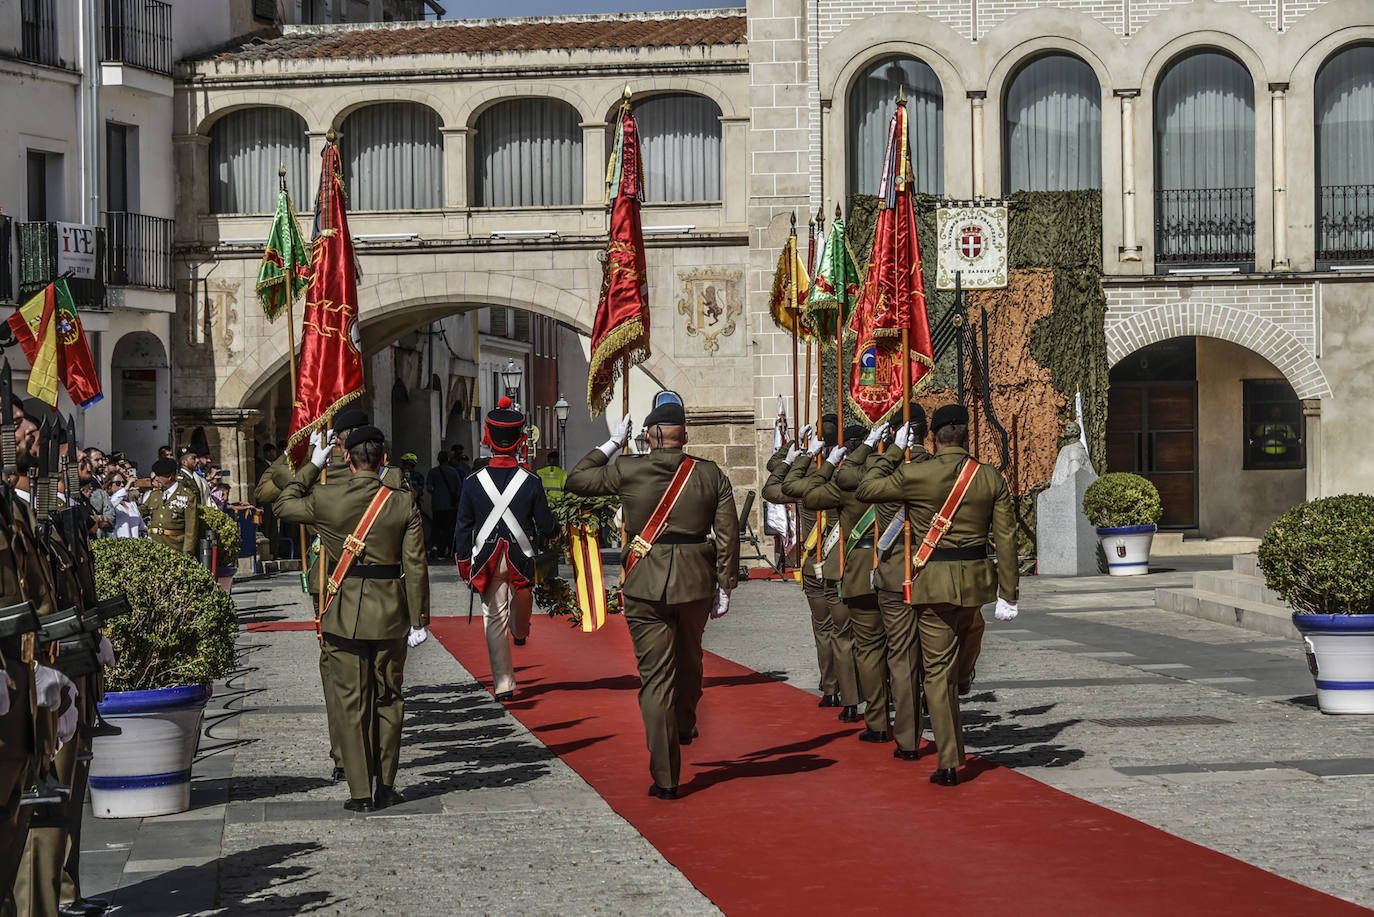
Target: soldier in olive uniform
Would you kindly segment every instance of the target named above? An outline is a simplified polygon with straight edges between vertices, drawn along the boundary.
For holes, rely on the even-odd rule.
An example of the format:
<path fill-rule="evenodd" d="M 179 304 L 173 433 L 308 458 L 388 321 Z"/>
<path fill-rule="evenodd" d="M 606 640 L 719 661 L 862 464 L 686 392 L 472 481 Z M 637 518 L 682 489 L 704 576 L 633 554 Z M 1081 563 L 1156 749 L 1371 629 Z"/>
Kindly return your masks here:
<path fill-rule="evenodd" d="M 680 743 L 690 743 L 697 734 L 697 706 L 702 693 L 702 636 L 708 615 L 718 617 L 728 611 L 730 591 L 737 585 L 739 556 L 738 519 L 731 484 L 715 463 L 693 457 L 695 465 L 667 519 L 667 528 L 645 553 L 635 542 L 660 504 L 685 457 L 687 438 L 684 409 L 680 403 L 666 403 L 654 409 L 646 420 L 649 454 L 615 457 L 630 436 L 630 419 L 627 415 L 614 429 L 612 438 L 582 459 L 567 478 L 566 491 L 583 496 L 618 496 L 621 500 L 627 543 L 624 561 L 636 550 L 640 559 L 622 582 L 624 617 L 633 641 L 641 682 L 639 697 L 654 784 L 649 795 L 664 799 L 677 799 L 680 770 Z"/>
<path fill-rule="evenodd" d="M 983 604 L 997 601 L 997 618 L 1008 621 L 1017 615 L 1019 577 L 1015 533 L 1015 512 L 1006 482 L 994 466 L 979 465 L 963 500 L 925 568 L 914 578 L 910 604 L 905 612 L 892 606 L 904 606 L 901 581 L 894 583 L 891 574 L 878 583 L 885 614 L 913 617 L 918 631 L 927 706 L 939 755 L 938 766 L 930 781 L 950 787 L 958 783 L 957 769 L 965 760 L 958 697 L 960 639 L 971 630 Z M 858 496 L 865 501 L 901 501 L 910 511 L 914 543 L 918 545 L 948 497 L 965 462 L 974 461 L 967 451 L 968 411 L 960 405 L 947 405 L 936 411 L 930 426 L 936 452 L 931 460 L 916 465 L 881 459 L 859 485 Z M 989 529 L 996 545 L 996 566 L 987 553 Z M 891 553 L 904 554 L 900 541 Z"/>
<path fill-rule="evenodd" d="M 199 502 L 199 490 L 187 472 L 179 469 L 172 459 L 159 459 L 152 465 L 153 487 L 145 497 L 143 507 L 150 518 L 148 529 L 150 538 L 156 542 L 195 557 L 199 539 L 199 519 L 197 509 Z"/>
<path fill-rule="evenodd" d="M 344 540 L 350 538 L 378 492 L 385 487 L 392 493 L 380 510 L 362 549 L 321 619 L 323 639 L 333 647 L 324 669 L 327 705 L 337 712 L 339 749 L 350 790 L 347 810 L 367 812 L 402 801 L 393 784 L 398 770 L 403 712 L 402 685 L 406 651 L 428 637 L 429 591 L 426 551 L 418 507 L 407 491 L 390 487 L 378 473 L 385 462 L 384 436 L 376 427 L 364 426 L 352 430 L 346 442 L 349 473 L 341 493 L 290 480 L 273 507 L 282 521 L 315 526 L 322 541 L 321 563 L 331 576 L 343 552 Z M 330 461 L 333 443 L 316 444 L 310 463 L 318 470 Z"/>

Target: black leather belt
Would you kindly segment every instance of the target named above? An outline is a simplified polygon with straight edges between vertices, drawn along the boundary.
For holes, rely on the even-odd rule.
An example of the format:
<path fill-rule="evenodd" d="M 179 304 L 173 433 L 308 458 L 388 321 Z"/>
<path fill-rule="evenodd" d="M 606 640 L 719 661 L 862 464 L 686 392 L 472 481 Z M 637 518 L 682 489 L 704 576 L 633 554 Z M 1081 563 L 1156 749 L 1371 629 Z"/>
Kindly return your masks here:
<path fill-rule="evenodd" d="M 987 558 L 987 548 L 986 544 L 965 547 L 938 547 L 933 550 L 930 558 L 931 562 L 944 561 L 962 561 L 981 560 Z"/>
<path fill-rule="evenodd" d="M 372 565 L 354 563 L 348 570 L 346 578 L 385 580 L 395 580 L 401 578 L 401 564 L 376 564 Z"/>
<path fill-rule="evenodd" d="M 658 538 L 654 543 L 658 544 L 681 545 L 706 543 L 709 538 L 705 535 L 689 535 L 665 533 Z"/>

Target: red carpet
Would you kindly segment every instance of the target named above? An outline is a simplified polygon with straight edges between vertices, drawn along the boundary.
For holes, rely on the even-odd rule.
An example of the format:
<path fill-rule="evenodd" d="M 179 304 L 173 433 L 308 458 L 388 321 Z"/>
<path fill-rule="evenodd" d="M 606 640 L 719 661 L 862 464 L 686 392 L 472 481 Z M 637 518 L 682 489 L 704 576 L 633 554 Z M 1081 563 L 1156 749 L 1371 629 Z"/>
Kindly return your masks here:
<path fill-rule="evenodd" d="M 856 728 L 837 723 L 834 709 L 818 709 L 812 695 L 708 653 L 706 660 L 706 688 L 700 711 L 701 738 L 683 750 L 682 799 L 668 803 L 646 797 L 650 779 L 636 696 L 638 684 L 628 632 L 618 614 L 597 635 L 585 635 L 560 621 L 536 614 L 530 643 L 516 650 L 518 699 L 507 708 L 577 772 L 696 886 L 729 915 L 931 914 L 957 917 L 1067 915 L 1166 917 L 1236 915 L 1350 915 L 1371 913 L 981 760 L 972 760 L 958 789 L 930 785 L 934 755 L 909 764 L 892 759 L 891 746 L 859 743 Z M 480 619 L 437 618 L 431 629 L 446 648 L 490 690 L 490 670 Z"/>

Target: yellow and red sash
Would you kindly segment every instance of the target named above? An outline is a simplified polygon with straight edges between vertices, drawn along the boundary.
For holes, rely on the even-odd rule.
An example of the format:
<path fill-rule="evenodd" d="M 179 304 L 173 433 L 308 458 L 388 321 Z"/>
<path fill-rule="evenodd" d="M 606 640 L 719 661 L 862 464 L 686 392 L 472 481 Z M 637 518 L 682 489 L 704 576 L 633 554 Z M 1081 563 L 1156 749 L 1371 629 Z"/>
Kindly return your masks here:
<path fill-rule="evenodd" d="M 587 633 L 594 632 L 604 625 L 607 611 L 607 598 L 604 583 L 603 569 L 596 527 L 584 523 L 568 526 L 569 548 L 575 571 L 575 594 L 581 617 L 582 630 Z"/>
<path fill-rule="evenodd" d="M 393 492 L 390 488 L 383 486 L 376 493 L 353 532 L 344 541 L 343 552 L 325 586 L 325 593 L 321 596 L 315 621 L 317 637 L 322 641 L 321 620 L 330 607 L 354 561 L 362 554 L 366 546 L 365 540 L 381 511 Z"/>
<path fill-rule="evenodd" d="M 667 527 L 668 518 L 690 477 L 695 465 L 695 459 L 685 455 L 666 491 L 641 532 L 631 542 L 628 554 L 624 562 L 624 573 L 622 583 L 641 558 L 646 555 Z"/>

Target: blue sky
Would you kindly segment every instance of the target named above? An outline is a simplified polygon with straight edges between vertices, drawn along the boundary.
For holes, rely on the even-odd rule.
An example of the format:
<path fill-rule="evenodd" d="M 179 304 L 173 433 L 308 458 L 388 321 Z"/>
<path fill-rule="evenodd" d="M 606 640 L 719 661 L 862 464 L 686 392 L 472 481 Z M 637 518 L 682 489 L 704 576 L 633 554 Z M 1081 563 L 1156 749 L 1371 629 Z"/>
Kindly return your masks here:
<path fill-rule="evenodd" d="M 744 5 L 744 0 L 718 0 L 714 2 L 707 0 L 439 0 L 447 12 L 446 19 L 560 15 L 567 14 L 598 13 L 720 8 Z"/>

